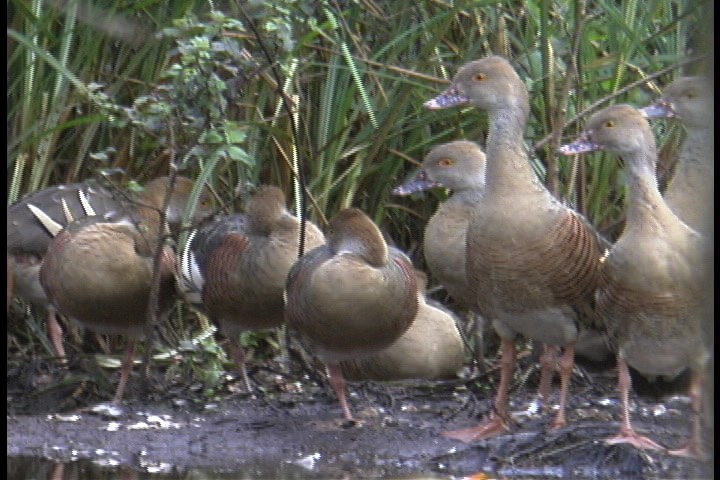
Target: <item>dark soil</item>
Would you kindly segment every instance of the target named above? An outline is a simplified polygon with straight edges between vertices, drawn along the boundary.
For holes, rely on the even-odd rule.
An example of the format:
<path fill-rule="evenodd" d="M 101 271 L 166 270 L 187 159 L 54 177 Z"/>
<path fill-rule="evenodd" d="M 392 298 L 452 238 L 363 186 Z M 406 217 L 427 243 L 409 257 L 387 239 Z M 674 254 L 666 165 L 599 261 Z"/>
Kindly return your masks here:
<path fill-rule="evenodd" d="M 618 432 L 620 415 L 613 368 L 579 365 L 572 379 L 568 426 L 556 431 L 545 431 L 553 412 L 543 415 L 517 414 L 511 433 L 468 445 L 441 437 L 442 431 L 471 426 L 490 412 L 498 375 L 496 368 L 484 375 L 447 382 L 416 381 L 399 384 L 364 382 L 349 384 L 350 404 L 360 424 L 351 426 L 341 421 L 341 412 L 335 396 L 319 374 L 301 371 L 299 360 L 287 375 L 274 360 L 251 361 L 251 377 L 259 388 L 254 395 L 247 395 L 236 378 L 225 374 L 212 394 L 204 390 L 203 383 L 187 378 L 189 359 L 178 355 L 169 362 L 153 362 L 149 382 L 143 382 L 137 366 L 119 413 L 97 406 L 111 398 L 116 371 L 98 368 L 93 357 L 73 355 L 67 368 L 58 367 L 51 359 L 28 360 L 9 353 L 7 384 L 7 456 L 45 458 L 61 462 L 83 459 L 140 472 L 169 471 L 180 473 L 204 467 L 215 472 L 245 472 L 243 478 L 459 478 L 477 474 L 473 479 L 500 478 L 546 478 L 671 479 L 712 478 L 712 463 L 686 459 L 657 452 L 643 452 L 626 445 L 606 445 L 603 439 Z M 635 428 L 668 448 L 680 447 L 688 436 L 691 411 L 687 398 L 665 387 L 660 397 L 636 381 L 633 418 Z M 522 413 L 533 400 L 538 376 L 533 357 L 527 353 L 520 361 L 512 391 L 513 410 Z M 708 432 L 708 451 L 713 452 L 712 433 Z M 674 388 L 682 393 L 682 384 Z"/>

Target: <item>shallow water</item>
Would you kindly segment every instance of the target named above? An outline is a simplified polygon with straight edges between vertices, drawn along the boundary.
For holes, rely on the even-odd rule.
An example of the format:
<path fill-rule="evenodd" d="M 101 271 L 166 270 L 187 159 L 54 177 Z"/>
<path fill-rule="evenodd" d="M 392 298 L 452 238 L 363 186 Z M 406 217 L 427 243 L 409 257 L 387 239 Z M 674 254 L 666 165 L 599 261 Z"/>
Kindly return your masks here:
<path fill-rule="evenodd" d="M 144 480 L 237 479 L 287 479 L 291 480 L 336 479 L 348 480 L 366 478 L 365 473 L 355 477 L 350 471 L 340 476 L 336 473 L 325 472 L 321 469 L 307 468 L 302 465 L 279 461 L 253 462 L 236 469 L 205 467 L 207 468 L 180 468 L 167 464 L 147 462 L 136 467 L 107 464 L 112 462 L 107 459 L 101 460 L 80 459 L 68 462 L 61 462 L 39 457 L 7 457 L 7 479 L 37 479 L 60 480 L 73 479 L 113 480 L 117 479 L 128 480 Z M 417 473 L 404 476 L 381 477 L 399 479 L 453 479 L 458 477 L 448 476 L 440 476 L 434 473 Z"/>

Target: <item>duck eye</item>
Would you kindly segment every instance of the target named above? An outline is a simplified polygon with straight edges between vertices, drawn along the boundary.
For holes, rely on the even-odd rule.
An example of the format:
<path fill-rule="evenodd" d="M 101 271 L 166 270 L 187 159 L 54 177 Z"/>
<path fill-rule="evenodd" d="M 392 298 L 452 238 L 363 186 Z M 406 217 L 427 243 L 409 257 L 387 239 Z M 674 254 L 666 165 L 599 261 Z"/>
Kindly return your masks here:
<path fill-rule="evenodd" d="M 439 160 L 438 165 L 444 167 L 449 167 L 454 165 L 455 164 L 455 160 L 450 158 L 443 158 Z"/>
<path fill-rule="evenodd" d="M 487 75 L 484 73 L 477 73 L 476 75 L 475 73 L 474 79 L 477 81 L 483 81 L 487 79 Z"/>
<path fill-rule="evenodd" d="M 615 121 L 611 120 L 609 120 L 604 123 L 605 127 L 611 128 L 615 126 Z"/>

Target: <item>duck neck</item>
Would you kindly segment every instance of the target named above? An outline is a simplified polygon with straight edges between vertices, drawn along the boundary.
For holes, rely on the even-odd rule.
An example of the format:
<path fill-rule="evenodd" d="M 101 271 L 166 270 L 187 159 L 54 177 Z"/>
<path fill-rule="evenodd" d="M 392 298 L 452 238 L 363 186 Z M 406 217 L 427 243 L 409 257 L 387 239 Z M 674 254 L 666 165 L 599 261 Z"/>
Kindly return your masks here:
<path fill-rule="evenodd" d="M 645 231 L 649 229 L 663 229 L 667 226 L 668 220 L 676 218 L 666 203 L 661 194 L 658 187 L 655 169 L 655 150 L 637 154 L 637 159 L 630 156 L 623 157 L 630 166 L 628 183 L 627 216 L 626 222 L 629 229 L 639 229 Z"/>
<path fill-rule="evenodd" d="M 510 108 L 505 108 L 490 113 L 490 125 L 486 143 L 487 165 L 486 175 L 487 179 L 486 188 L 490 190 L 513 192 L 519 187 L 526 191 L 529 184 L 535 185 L 537 191 L 543 191 L 544 188 L 531 166 L 523 140 L 527 119 L 527 108 L 520 105 L 516 105 Z"/>
<path fill-rule="evenodd" d="M 712 132 L 705 129 L 692 128 L 694 129 L 687 129 L 687 134 L 679 153 L 678 160 L 673 177 L 673 181 L 676 179 L 689 178 L 690 183 L 696 180 L 701 182 L 705 181 L 712 180 L 714 173 L 714 157 L 712 151 Z"/>

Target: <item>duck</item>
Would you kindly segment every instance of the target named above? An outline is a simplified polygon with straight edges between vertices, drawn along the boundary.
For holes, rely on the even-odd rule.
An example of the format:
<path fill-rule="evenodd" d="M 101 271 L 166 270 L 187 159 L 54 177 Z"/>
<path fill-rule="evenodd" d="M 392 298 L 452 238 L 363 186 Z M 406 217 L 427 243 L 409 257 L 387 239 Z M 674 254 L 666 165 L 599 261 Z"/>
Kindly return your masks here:
<path fill-rule="evenodd" d="M 714 151 L 713 147 L 714 127 L 714 104 L 713 85 L 706 76 L 685 76 L 675 80 L 664 89 L 662 96 L 654 103 L 639 110 L 650 118 L 677 118 L 685 128 L 686 135 L 679 152 L 673 175 L 663 193 L 666 202 L 676 215 L 693 229 L 708 237 L 712 232 L 712 209 L 714 194 Z"/>
<path fill-rule="evenodd" d="M 470 307 L 474 302 L 473 290 L 469 288 L 465 273 L 465 257 L 464 250 L 467 227 L 474 208 L 480 201 L 485 184 L 485 153 L 477 143 L 466 140 L 454 140 L 434 147 L 424 157 L 420 170 L 413 178 L 392 190 L 395 195 L 407 195 L 434 188 L 445 188 L 454 192 L 445 202 L 441 203 L 428 221 L 424 231 L 423 240 L 424 255 L 430 273 L 444 286 L 450 296 L 463 307 Z"/>
<path fill-rule="evenodd" d="M 593 295 L 599 280 L 600 261 L 607 243 L 583 216 L 553 196 L 534 173 L 522 140 L 529 113 L 529 102 L 527 88 L 509 61 L 501 56 L 493 55 L 461 65 L 445 92 L 425 102 L 425 107 L 432 110 L 463 106 L 471 106 L 487 112 L 489 123 L 485 147 L 487 159 L 485 187 L 468 225 L 466 245 L 466 273 L 469 285 L 474 289 L 476 311 L 491 323 L 501 339 L 501 375 L 491 415 L 477 426 L 444 432 L 445 437 L 467 442 L 490 437 L 509 431 L 508 393 L 517 356 L 514 341 L 520 336 L 546 344 L 541 360 L 543 371 L 555 369 L 557 349 L 564 349 L 559 361 L 560 379 L 559 409 L 549 428 L 558 429 L 567 424 L 565 411 L 578 334 L 581 328 L 602 329 L 595 315 Z"/>
<path fill-rule="evenodd" d="M 684 447 L 667 452 L 672 455 L 699 458 L 707 458 L 701 436 L 702 388 L 710 352 L 702 328 L 705 275 L 705 255 L 709 250 L 704 237 L 679 218 L 660 193 L 656 176 L 657 152 L 655 138 L 645 115 L 629 104 L 617 104 L 603 109 L 591 116 L 584 131 L 576 141 L 560 147 L 560 153 L 570 155 L 601 150 L 622 157 L 627 172 L 626 223 L 623 231 L 602 262 L 602 280 L 597 289 L 597 310 L 607 329 L 608 337 L 617 356 L 618 388 L 622 404 L 622 420 L 619 433 L 605 440 L 610 444 L 627 443 L 641 449 L 667 451 L 664 447 L 633 429 L 630 416 L 629 394 L 632 387 L 629 367 L 650 378 L 661 377 L 671 380 L 687 369 L 691 371 L 690 396 L 694 413 L 690 439 Z"/>
<path fill-rule="evenodd" d="M 48 335 L 56 357 L 64 361 L 66 357 L 63 341 L 63 331 L 58 319 L 56 310 L 49 302 L 39 280 L 40 266 L 53 236 L 43 223 L 39 221 L 32 208 L 43 212 L 55 225 L 64 226 L 76 219 L 91 215 L 106 216 L 118 216 L 124 212 L 133 217 L 133 211 L 141 205 L 157 209 L 162 208 L 164 197 L 170 183 L 170 177 L 164 176 L 150 181 L 140 192 L 132 193 L 113 186 L 104 180 L 91 178 L 82 182 L 55 185 L 32 193 L 8 206 L 7 224 L 8 282 L 8 302 L 16 296 L 25 300 L 35 309 L 46 312 Z M 180 228 L 182 217 L 195 183 L 189 177 L 177 176 L 166 216 L 171 230 L 176 231 Z M 200 221 L 212 213 L 212 197 L 208 189 L 204 189 L 201 194 L 192 221 Z"/>
<path fill-rule="evenodd" d="M 348 207 L 338 212 L 330 221 L 326 244 L 309 251 L 295 263 L 288 275 L 285 293 L 286 302 L 285 310 L 288 329 L 325 365 L 329 381 L 339 401 L 345 422 L 356 425 L 346 397 L 346 384 L 340 362 L 360 359 L 377 353 L 389 347 L 407 331 L 418 314 L 418 287 L 414 268 L 408 256 L 397 248 L 388 246 L 378 226 L 358 207 Z"/>
<path fill-rule="evenodd" d="M 472 306 L 474 302 L 473 290 L 469 287 L 465 272 L 465 246 L 467 227 L 475 205 L 480 202 L 485 183 L 485 154 L 481 147 L 475 142 L 460 139 L 434 146 L 424 157 L 419 171 L 412 178 L 393 189 L 395 195 L 406 196 L 422 191 L 437 188 L 445 188 L 452 191 L 452 195 L 439 205 L 426 224 L 423 236 L 423 248 L 425 261 L 430 272 L 462 310 L 469 311 L 475 326 L 475 356 L 478 360 L 478 364 L 481 368 L 485 357 L 485 326 L 482 318 L 472 315 Z"/>
<path fill-rule="evenodd" d="M 39 281 L 50 305 L 58 312 L 70 318 L 89 330 L 101 334 L 118 334 L 129 338 L 113 402 L 121 402 L 132 368 L 137 341 L 144 337 L 149 327 L 155 323 L 154 318 L 164 320 L 177 297 L 175 287 L 175 251 L 164 239 L 170 235 L 169 224 L 161 222 L 161 207 L 170 183 L 167 177 L 151 182 L 131 208 L 111 211 L 103 215 L 85 216 L 72 221 L 63 228 L 61 224 L 53 223 L 48 215 L 33 206 L 33 212 L 52 236 L 45 251 L 39 271 Z M 172 194 L 166 215 L 177 226 L 185 210 L 189 184 L 183 180 L 177 184 L 186 186 Z M 159 254 L 157 262 L 158 278 L 157 289 L 153 288 L 156 250 Z M 157 309 L 149 308 L 154 292 L 156 293 Z"/>
<path fill-rule="evenodd" d="M 424 231 L 423 242 L 425 260 L 432 275 L 438 280 L 461 309 L 470 313 L 471 324 L 475 324 L 475 358 L 481 374 L 486 356 L 486 342 L 493 331 L 488 331 L 482 317 L 473 313 L 474 294 L 467 281 L 465 269 L 465 249 L 467 228 L 476 204 L 480 203 L 485 183 L 486 156 L 481 147 L 475 142 L 467 140 L 454 140 L 434 147 L 426 155 L 417 174 L 393 190 L 393 194 L 405 196 L 433 188 L 446 188 L 452 191 L 452 196 L 440 205 L 428 221 Z M 601 332 L 579 325 L 580 330 L 576 345 L 575 355 L 598 365 L 608 361 L 612 355 Z M 548 367 L 542 369 L 538 392 L 539 398 L 547 398 L 553 373 Z"/>
<path fill-rule="evenodd" d="M 351 381 L 365 381 L 444 380 L 456 378 L 465 363 L 465 344 L 458 328 L 459 319 L 451 310 L 426 296 L 428 278 L 425 272 L 416 269 L 415 274 L 418 287 L 418 312 L 410 327 L 397 340 L 384 350 L 365 358 L 344 361 L 340 363 L 344 378 Z"/>
<path fill-rule="evenodd" d="M 239 341 L 242 332 L 268 330 L 283 325 L 285 321 L 284 289 L 288 272 L 300 255 L 300 219 L 288 212 L 284 190 L 272 185 L 260 185 L 249 198 L 244 212 L 217 217 L 205 225 L 191 232 L 180 257 L 178 277 L 178 286 L 185 300 L 211 320 L 228 340 L 229 350 L 248 392 L 253 390 L 246 368 L 246 355 Z M 320 228 L 310 221 L 305 221 L 304 251 L 325 244 L 325 237 Z"/>

